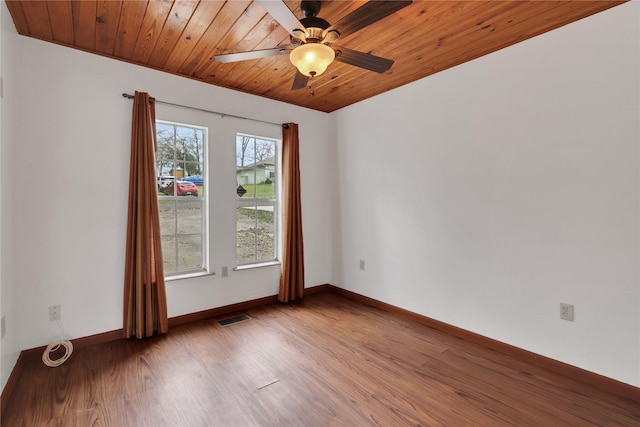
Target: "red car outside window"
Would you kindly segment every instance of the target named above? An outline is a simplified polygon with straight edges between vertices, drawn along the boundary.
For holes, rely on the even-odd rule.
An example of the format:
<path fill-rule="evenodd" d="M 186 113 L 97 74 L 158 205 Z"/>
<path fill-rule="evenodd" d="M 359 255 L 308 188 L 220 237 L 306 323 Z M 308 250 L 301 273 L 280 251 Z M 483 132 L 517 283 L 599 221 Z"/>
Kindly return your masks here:
<path fill-rule="evenodd" d="M 198 196 L 198 188 L 194 183 L 186 181 L 178 181 L 176 190 L 175 194 L 179 196 L 184 196 L 189 195 Z M 174 184 L 168 184 L 164 189 L 164 193 L 168 195 L 174 195 Z"/>

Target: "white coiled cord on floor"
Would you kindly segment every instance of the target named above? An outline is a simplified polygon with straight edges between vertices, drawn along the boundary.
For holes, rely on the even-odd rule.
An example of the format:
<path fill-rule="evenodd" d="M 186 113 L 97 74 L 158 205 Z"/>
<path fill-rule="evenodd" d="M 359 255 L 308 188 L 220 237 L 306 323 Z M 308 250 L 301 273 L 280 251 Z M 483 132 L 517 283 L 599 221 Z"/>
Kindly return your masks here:
<path fill-rule="evenodd" d="M 62 365 L 71 355 L 73 351 L 73 344 L 68 340 L 60 339 L 55 341 L 48 345 L 43 353 L 42 358 L 43 363 L 47 366 L 52 367 L 56 367 Z M 65 351 L 64 355 L 57 359 L 51 359 L 50 356 L 52 353 L 57 351 L 60 347 L 64 347 Z M 64 336 L 64 329 L 60 321 L 58 319 L 58 325 L 61 330 L 61 336 Z"/>
<path fill-rule="evenodd" d="M 73 351 L 73 345 L 70 341 L 66 340 L 59 340 L 55 341 L 47 346 L 42 356 L 42 360 L 44 364 L 50 367 L 55 367 L 59 366 L 65 362 L 71 355 Z M 50 354 L 58 350 L 61 346 L 65 348 L 65 354 L 61 357 L 54 360 L 50 358 Z"/>

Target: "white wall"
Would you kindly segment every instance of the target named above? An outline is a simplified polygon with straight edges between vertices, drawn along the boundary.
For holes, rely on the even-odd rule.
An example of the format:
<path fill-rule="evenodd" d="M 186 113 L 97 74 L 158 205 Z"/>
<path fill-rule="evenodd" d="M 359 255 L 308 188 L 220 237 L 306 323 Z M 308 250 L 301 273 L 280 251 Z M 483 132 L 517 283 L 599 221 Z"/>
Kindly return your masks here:
<path fill-rule="evenodd" d="M 335 230 L 342 252 L 336 285 L 457 326 L 640 387 L 639 158 L 640 128 L 639 3 L 631 2 L 331 114 L 334 161 L 338 166 L 340 226 Z M 575 323 L 559 320 L 559 303 L 575 304 Z M 359 271 L 359 259 L 366 260 L 366 271 Z"/>
<path fill-rule="evenodd" d="M 14 27 L 5 3 L 3 1 L 0 7 L 0 73 L 3 83 L 3 93 L 0 99 L 0 317 L 4 317 L 6 321 L 6 334 L 0 342 L 0 387 L 4 388 L 10 373 L 17 359 L 20 349 L 17 343 L 17 332 L 13 326 L 17 324 L 15 316 L 16 311 L 13 304 L 12 255 L 11 241 L 12 231 L 11 192 L 11 153 L 12 129 L 9 125 L 13 119 L 12 100 L 14 92 L 11 85 L 15 74 L 13 63 L 14 43 L 16 36 L 15 29 L 9 30 Z"/>
<path fill-rule="evenodd" d="M 208 85 L 24 37 L 17 36 L 15 43 L 15 68 L 20 71 L 13 83 L 16 92 L 11 161 L 13 165 L 14 186 L 11 190 L 14 238 L 12 242 L 15 320 L 11 322 L 19 350 L 47 344 L 59 334 L 54 322 L 49 322 L 47 306 L 60 303 L 66 333 L 76 338 L 121 328 L 131 113 L 133 102 L 120 96 L 124 92 L 144 91 L 161 100 L 279 123 L 292 121 L 300 124 L 301 158 L 307 287 L 331 282 L 331 239 L 326 238 L 333 226 L 330 216 L 327 143 L 329 115 Z M 220 278 L 220 266 L 235 266 L 235 131 L 281 138 L 281 127 L 158 105 L 157 118 L 210 126 L 209 160 L 213 178 L 211 185 L 212 266 L 217 276 L 167 282 L 169 317 L 277 294 L 279 275 L 279 266 L 242 271 L 231 271 L 228 278 Z"/>

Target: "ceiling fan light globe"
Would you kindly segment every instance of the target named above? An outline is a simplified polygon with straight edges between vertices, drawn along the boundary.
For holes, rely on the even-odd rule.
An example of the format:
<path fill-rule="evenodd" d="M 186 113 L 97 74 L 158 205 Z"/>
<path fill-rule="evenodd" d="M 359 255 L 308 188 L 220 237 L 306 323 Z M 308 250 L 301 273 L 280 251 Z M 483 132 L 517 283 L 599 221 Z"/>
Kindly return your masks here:
<path fill-rule="evenodd" d="M 290 59 L 292 63 L 302 74 L 310 77 L 322 74 L 333 61 L 335 58 L 335 51 L 330 47 L 320 43 L 309 43 L 296 47 L 290 54 Z"/>

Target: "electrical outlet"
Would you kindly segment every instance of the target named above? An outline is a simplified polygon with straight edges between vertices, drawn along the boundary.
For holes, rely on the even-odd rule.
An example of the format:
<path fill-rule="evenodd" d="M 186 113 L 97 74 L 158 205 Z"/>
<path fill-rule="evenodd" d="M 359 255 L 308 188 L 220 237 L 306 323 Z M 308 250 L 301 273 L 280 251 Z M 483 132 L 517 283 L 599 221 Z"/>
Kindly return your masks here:
<path fill-rule="evenodd" d="M 359 262 L 359 266 L 360 270 L 365 270 L 365 260 L 360 260 Z"/>
<path fill-rule="evenodd" d="M 574 321 L 574 305 L 562 303 L 560 305 L 560 316 L 561 320 Z"/>
<path fill-rule="evenodd" d="M 228 277 L 228 268 L 227 266 L 223 266 L 221 269 L 221 274 L 222 278 Z"/>
<path fill-rule="evenodd" d="M 49 319 L 50 321 L 61 320 L 61 309 L 59 304 L 56 305 L 50 306 L 49 307 Z"/>
<path fill-rule="evenodd" d="M 2 316 L 1 321 L 1 329 L 0 338 L 4 338 L 4 337 L 6 333 L 6 317 L 4 316 Z"/>

